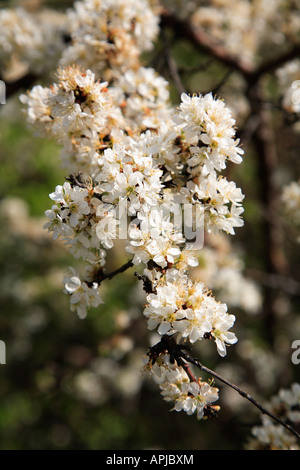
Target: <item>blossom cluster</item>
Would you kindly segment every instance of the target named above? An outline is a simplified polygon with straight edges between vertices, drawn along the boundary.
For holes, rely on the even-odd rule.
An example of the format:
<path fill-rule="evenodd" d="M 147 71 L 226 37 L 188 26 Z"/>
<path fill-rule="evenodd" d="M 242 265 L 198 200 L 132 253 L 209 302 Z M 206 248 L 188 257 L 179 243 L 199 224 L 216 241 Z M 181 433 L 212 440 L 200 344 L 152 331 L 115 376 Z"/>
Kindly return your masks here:
<path fill-rule="evenodd" d="M 170 369 L 165 372 L 164 380 L 160 386 L 162 395 L 165 401 L 174 403 L 174 410 L 179 411 L 184 410 L 189 415 L 196 413 L 197 419 L 199 420 L 203 418 L 208 409 L 212 409 L 211 404 L 218 400 L 218 389 L 210 385 L 206 382 L 196 381 L 190 381 L 184 369 L 180 368 L 173 369 L 175 370 Z M 218 407 L 215 407 L 215 411 L 218 411 Z"/>
<path fill-rule="evenodd" d="M 64 14 L 53 10 L 44 10 L 33 15 L 21 7 L 14 9 L 0 9 L 0 39 L 1 45 L 0 54 L 1 74 L 9 80 L 29 72 L 39 74 L 47 73 L 57 67 L 57 63 L 64 47 Z M 47 55 L 47 61 L 44 60 Z"/>
<path fill-rule="evenodd" d="M 144 312 L 149 330 L 156 330 L 160 336 L 176 336 L 178 343 L 195 343 L 203 339 L 213 340 L 221 357 L 225 357 L 228 346 L 236 343 L 237 338 L 231 330 L 236 317 L 228 313 L 227 305 L 218 301 L 200 280 L 190 280 L 189 271 L 198 265 L 197 234 L 235 234 L 235 229 L 243 225 L 243 194 L 234 181 L 230 181 L 222 174 L 228 163 L 241 164 L 243 152 L 235 135 L 235 120 L 223 101 L 211 94 L 190 96 L 183 93 L 178 107 L 171 105 L 167 81 L 151 68 L 144 67 L 140 61 L 140 53 L 149 49 L 158 31 L 159 18 L 150 2 L 84 0 L 75 4 L 68 14 L 70 19 L 69 41 L 61 55 L 54 83 L 49 86 L 36 85 L 20 98 L 27 114 L 27 120 L 38 135 L 52 139 L 60 145 L 62 165 L 68 176 L 50 195 L 52 206 L 46 213 L 47 220 L 45 227 L 55 238 L 64 241 L 72 256 L 83 261 L 83 274 L 73 270 L 64 280 L 65 292 L 69 295 L 71 308 L 83 319 L 89 309 L 102 303 L 101 284 L 105 277 L 106 255 L 119 239 L 124 241 L 124 252 L 142 280 L 147 297 Z M 164 398 L 175 400 L 175 408 L 203 418 L 206 407 L 218 398 L 217 391 L 207 383 L 190 379 L 177 363 L 166 377 L 167 382 L 162 387 Z"/>
<path fill-rule="evenodd" d="M 226 356 L 226 345 L 230 345 L 235 343 L 237 339 L 234 333 L 228 331 L 233 325 L 235 321 L 235 316 L 227 314 L 227 306 L 215 300 L 201 282 L 193 282 L 182 278 L 173 284 L 169 282 L 164 285 L 157 287 L 155 294 L 148 294 L 147 299 L 148 303 L 144 311 L 146 317 L 148 322 L 148 327 L 151 331 L 156 328 L 161 335 L 170 334 L 177 334 L 178 339 L 183 338 L 188 338 L 190 343 L 194 343 L 205 338 L 213 338 L 216 344 L 218 352 L 221 356 Z"/>
<path fill-rule="evenodd" d="M 70 37 L 70 42 L 63 52 L 61 59 L 61 65 L 76 63 L 87 68 L 93 68 L 97 73 L 100 69 L 106 79 L 112 79 L 129 69 L 134 69 L 139 62 L 140 54 L 152 48 L 153 42 L 158 33 L 158 16 L 151 7 L 151 3 L 146 0 L 139 1 L 131 0 L 107 0 L 99 2 L 98 0 L 75 1 L 74 7 L 67 12 L 68 33 Z"/>
<path fill-rule="evenodd" d="M 191 371 L 187 371 L 183 366 L 174 364 L 170 359 L 168 354 L 162 353 L 148 361 L 144 368 L 144 372 L 148 373 L 159 385 L 163 399 L 167 402 L 173 404 L 172 411 L 179 411 L 183 410 L 189 415 L 196 414 L 198 420 L 217 414 L 220 408 L 218 405 L 213 405 L 219 398 L 219 390 L 210 383 L 204 381 L 200 378 L 196 379 Z"/>
<path fill-rule="evenodd" d="M 140 54 L 151 49 L 158 32 L 159 17 L 157 13 L 156 2 L 125 0 L 83 0 L 74 2 L 73 6 L 64 12 L 51 9 L 36 10 L 31 11 L 21 7 L 15 8 L 2 8 L 0 14 L 0 37 L 1 41 L 0 62 L 3 70 L 8 77 L 16 77 L 20 74 L 30 72 L 45 75 L 54 71 L 58 65 L 67 66 L 75 63 L 86 68 L 92 67 L 95 72 L 101 72 L 105 78 L 114 79 L 129 70 L 138 66 Z"/>
<path fill-rule="evenodd" d="M 127 251 L 133 254 L 135 264 L 142 262 L 146 265 L 150 259 L 162 268 L 170 261 L 174 264 L 174 256 L 179 256 L 185 240 L 178 227 L 165 217 L 165 208 L 171 206 L 180 211 L 181 207 L 188 204 L 198 209 L 196 224 L 198 228 L 204 226 L 209 233 L 223 231 L 234 234 L 234 228 L 244 224 L 241 216 L 243 195 L 233 182 L 218 173 L 226 167 L 227 159 L 240 164 L 242 151 L 234 137 L 234 122 L 223 102 L 215 99 L 210 95 L 194 97 L 182 96 L 182 103 L 177 110 L 168 108 L 169 119 L 160 134 L 157 128 L 151 132 L 149 128 L 145 131 L 145 124 L 135 113 L 136 123 L 132 125 L 132 117 L 128 119 L 122 105 L 116 105 L 116 86 L 109 87 L 108 83 L 96 81 L 95 74 L 75 66 L 58 70 L 58 82 L 47 88 L 37 85 L 27 94 L 21 96 L 21 101 L 27 105 L 29 122 L 34 126 L 38 134 L 53 138 L 62 145 L 61 155 L 63 164 L 70 173 L 80 170 L 86 183 L 84 188 L 74 183 L 77 188 L 76 196 L 85 198 L 88 187 L 92 209 L 85 208 L 79 203 L 75 203 L 87 225 L 88 214 L 106 214 L 103 224 L 110 227 L 110 233 L 106 232 L 101 238 L 99 223 L 97 233 L 105 248 L 111 248 L 114 244 L 105 237 L 117 238 L 118 234 L 111 226 L 117 227 L 120 222 L 117 214 L 121 201 L 126 202 L 128 214 L 135 217 L 138 223 L 130 226 Z M 47 213 L 51 221 L 58 209 Z M 56 220 L 52 227 L 62 230 Z M 131 124 L 131 133 L 125 132 Z M 158 106 L 160 114 L 161 102 L 156 102 Z M 157 112 L 153 105 L 153 115 Z M 127 93 L 128 101 L 131 95 Z"/>

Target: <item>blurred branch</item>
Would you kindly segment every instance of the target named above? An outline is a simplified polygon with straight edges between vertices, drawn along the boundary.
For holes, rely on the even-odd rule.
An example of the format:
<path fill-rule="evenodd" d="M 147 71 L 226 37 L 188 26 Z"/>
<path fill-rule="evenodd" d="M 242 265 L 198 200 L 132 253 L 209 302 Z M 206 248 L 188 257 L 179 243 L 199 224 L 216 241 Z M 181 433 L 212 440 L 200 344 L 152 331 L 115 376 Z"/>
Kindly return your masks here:
<path fill-rule="evenodd" d="M 212 89 L 211 90 L 202 92 L 202 94 L 211 93 L 213 94 L 211 95 L 216 95 L 226 83 L 230 76 L 233 72 L 233 69 L 228 69 L 218 84 Z"/>
<path fill-rule="evenodd" d="M 186 91 L 182 83 L 178 70 L 177 65 L 175 61 L 171 55 L 170 52 L 169 48 L 166 48 L 165 51 L 166 61 L 170 75 L 175 85 L 179 95 L 183 94 L 181 93 L 186 93 Z"/>
<path fill-rule="evenodd" d="M 257 129 L 259 125 L 259 116 L 249 114 L 244 123 L 243 127 L 238 129 L 237 134 L 237 138 L 239 138 L 242 145 L 244 149 L 248 146 L 251 141 L 253 136 Z"/>
<path fill-rule="evenodd" d="M 244 273 L 249 276 L 253 279 L 266 286 L 275 289 L 280 289 L 284 291 L 289 295 L 300 296 L 300 283 L 294 279 L 277 274 L 265 272 L 260 270 L 251 268 L 247 268 Z"/>
<path fill-rule="evenodd" d="M 277 156 L 275 138 L 273 127 L 272 116 L 270 108 L 265 103 L 262 86 L 260 82 L 249 86 L 247 94 L 251 108 L 250 115 L 258 117 L 258 124 L 253 133 L 252 140 L 257 154 L 258 170 L 258 177 L 261 203 L 267 213 L 273 214 L 272 221 L 263 216 L 261 221 L 263 232 L 263 257 L 266 271 L 271 275 L 278 275 L 285 276 L 288 271 L 288 264 L 284 254 L 283 245 L 283 238 L 280 228 L 280 222 L 277 218 L 278 210 L 278 191 L 274 181 L 274 174 L 277 167 Z M 266 323 L 266 330 L 268 333 L 271 345 L 274 340 L 274 329 L 276 314 L 276 295 L 267 288 L 264 297 L 264 312 Z"/>
<path fill-rule="evenodd" d="M 189 66 L 191 67 L 184 66 L 179 66 L 178 68 L 178 72 L 183 75 L 186 74 L 190 75 L 196 73 L 201 72 L 204 70 L 205 70 L 211 66 L 213 62 L 212 58 L 201 62 L 196 66 Z"/>
<path fill-rule="evenodd" d="M 161 22 L 160 24 L 162 28 L 171 27 L 177 37 L 189 40 L 195 47 L 204 51 L 214 58 L 233 69 L 238 71 L 243 75 L 247 76 L 252 73 L 252 70 L 238 58 L 230 56 L 224 47 L 218 43 L 215 42 L 214 39 L 207 35 L 204 31 L 199 28 L 193 28 L 188 21 L 183 20 L 166 10 L 161 11 Z"/>
<path fill-rule="evenodd" d="M 160 24 L 162 28 L 171 27 L 177 37 L 186 39 L 191 42 L 194 46 L 225 65 L 241 74 L 249 85 L 253 85 L 258 82 L 261 77 L 267 73 L 272 72 L 286 63 L 299 56 L 300 52 L 300 44 L 295 44 L 288 50 L 283 52 L 277 57 L 266 60 L 255 69 L 242 61 L 239 57 L 233 56 L 218 42 L 199 27 L 193 27 L 188 20 L 184 20 L 179 18 L 174 14 L 165 9 L 161 13 L 161 22 Z"/>

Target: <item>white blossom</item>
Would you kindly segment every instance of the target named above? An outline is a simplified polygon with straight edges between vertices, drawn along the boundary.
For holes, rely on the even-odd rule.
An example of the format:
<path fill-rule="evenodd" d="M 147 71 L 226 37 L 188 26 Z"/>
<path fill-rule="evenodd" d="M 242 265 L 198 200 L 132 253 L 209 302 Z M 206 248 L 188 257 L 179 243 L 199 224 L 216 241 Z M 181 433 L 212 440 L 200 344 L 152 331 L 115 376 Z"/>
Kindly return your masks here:
<path fill-rule="evenodd" d="M 85 318 L 87 314 L 87 310 L 93 307 L 97 307 L 103 302 L 99 294 L 98 287 L 98 283 L 93 283 L 91 287 L 86 282 L 81 280 L 74 270 L 72 270 L 72 276 L 64 278 L 65 293 L 69 294 L 70 298 L 70 305 L 71 311 L 75 311 L 81 319 Z"/>
<path fill-rule="evenodd" d="M 144 310 L 144 314 L 147 318 L 149 330 L 157 328 L 158 333 L 163 334 L 177 334 L 182 338 L 187 338 L 192 343 L 203 339 L 205 336 L 212 337 L 215 341 L 218 353 L 222 356 L 226 356 L 226 346 L 233 344 L 237 341 L 236 335 L 228 330 L 234 325 L 235 319 L 234 315 L 227 314 L 227 305 L 216 301 L 205 288 L 202 282 L 193 282 L 183 278 L 179 278 L 176 282 L 170 282 L 156 286 L 156 293 L 147 295 L 147 304 Z"/>
<path fill-rule="evenodd" d="M 174 410 L 179 411 L 183 410 L 189 415 L 196 413 L 198 421 L 202 419 L 206 408 L 217 400 L 218 400 L 218 389 L 210 386 L 207 382 L 190 382 L 186 372 L 181 368 L 177 368 L 174 370 L 168 370 L 165 375 L 165 381 L 160 386 L 162 395 L 165 401 L 174 402 Z"/>

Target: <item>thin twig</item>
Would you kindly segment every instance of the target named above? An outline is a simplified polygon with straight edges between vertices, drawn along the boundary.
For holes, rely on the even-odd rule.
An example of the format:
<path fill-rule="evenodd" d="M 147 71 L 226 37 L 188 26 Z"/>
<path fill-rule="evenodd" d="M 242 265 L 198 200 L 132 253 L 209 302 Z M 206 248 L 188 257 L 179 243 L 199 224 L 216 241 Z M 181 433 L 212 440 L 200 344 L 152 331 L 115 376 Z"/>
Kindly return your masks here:
<path fill-rule="evenodd" d="M 101 267 L 94 275 L 93 280 L 88 282 L 88 284 L 93 284 L 93 282 L 97 282 L 100 285 L 103 281 L 107 279 L 111 279 L 115 276 L 126 271 L 128 269 L 132 267 L 133 265 L 132 259 L 113 271 L 109 273 L 105 273 Z"/>
<path fill-rule="evenodd" d="M 162 28 L 167 27 L 171 27 L 176 35 L 176 37 L 184 38 L 191 42 L 194 46 L 225 65 L 238 72 L 244 77 L 248 84 L 255 85 L 263 75 L 272 72 L 288 62 L 299 56 L 300 50 L 300 44 L 293 44 L 289 49 L 284 51 L 278 56 L 265 61 L 255 68 L 244 62 L 240 57 L 232 56 L 223 45 L 210 36 L 200 27 L 195 28 L 186 20 L 181 19 L 171 12 L 166 9 L 161 11 L 161 20 L 160 24 Z"/>
<path fill-rule="evenodd" d="M 186 90 L 182 83 L 178 70 L 177 65 L 170 53 L 170 49 L 166 47 L 165 52 L 166 60 L 168 67 L 169 72 L 172 79 L 174 83 L 178 93 L 180 96 L 182 93 L 186 93 Z"/>
<path fill-rule="evenodd" d="M 239 393 L 242 397 L 247 399 L 250 402 L 264 414 L 268 416 L 279 424 L 284 427 L 289 431 L 296 437 L 300 440 L 300 434 L 288 424 L 283 421 L 277 417 L 265 408 L 254 399 L 251 395 L 244 391 L 239 387 L 218 374 L 212 370 L 203 365 L 196 359 L 187 354 L 180 350 L 180 355 L 187 361 L 191 363 L 200 369 L 200 370 L 205 372 L 233 389 Z"/>
<path fill-rule="evenodd" d="M 125 264 L 113 271 L 109 273 L 103 273 L 103 278 L 106 279 L 111 279 L 116 275 L 122 273 L 133 266 L 133 264 L 132 259 L 130 260 L 128 260 Z"/>
<path fill-rule="evenodd" d="M 188 374 L 189 378 L 192 382 L 197 381 L 189 368 L 188 363 L 192 364 L 202 371 L 207 373 L 216 379 L 238 392 L 242 397 L 247 399 L 250 402 L 264 414 L 268 416 L 286 429 L 299 439 L 300 439 L 300 435 L 294 428 L 277 417 L 260 404 L 249 394 L 236 385 L 214 371 L 201 364 L 198 360 L 191 356 L 182 349 L 189 349 L 189 347 L 178 344 L 174 338 L 174 335 L 163 335 L 160 341 L 155 345 L 149 349 L 148 355 L 153 364 L 161 354 L 167 353 L 169 354 L 171 363 L 177 362 L 178 366 L 182 366 Z"/>
<path fill-rule="evenodd" d="M 197 380 L 193 374 L 188 364 L 182 358 L 178 357 L 176 360 L 178 364 L 178 365 L 183 367 L 188 376 L 190 381 L 193 382 L 198 382 Z"/>

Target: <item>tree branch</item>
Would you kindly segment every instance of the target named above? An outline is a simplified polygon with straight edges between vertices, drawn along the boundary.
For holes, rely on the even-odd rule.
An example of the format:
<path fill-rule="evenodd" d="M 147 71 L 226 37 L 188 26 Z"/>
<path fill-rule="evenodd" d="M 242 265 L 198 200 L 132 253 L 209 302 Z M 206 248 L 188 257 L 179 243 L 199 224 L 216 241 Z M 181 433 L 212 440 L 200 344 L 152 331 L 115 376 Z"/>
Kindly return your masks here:
<path fill-rule="evenodd" d="M 167 27 L 171 27 L 177 37 L 184 38 L 191 42 L 194 46 L 233 70 L 237 71 L 243 76 L 247 83 L 253 85 L 258 82 L 261 77 L 267 73 L 272 72 L 283 65 L 287 62 L 292 60 L 299 56 L 300 52 L 300 44 L 295 44 L 288 50 L 283 52 L 277 57 L 266 60 L 261 64 L 255 68 L 248 65 L 239 57 L 233 56 L 218 42 L 199 27 L 195 28 L 186 20 L 182 20 L 172 13 L 165 9 L 161 13 L 161 20 L 160 24 L 162 28 Z"/>
<path fill-rule="evenodd" d="M 124 264 L 110 273 L 105 273 L 102 268 L 101 268 L 95 272 L 93 280 L 88 283 L 89 284 L 93 284 L 93 282 L 97 282 L 100 285 L 103 281 L 107 279 L 111 279 L 117 275 L 124 272 L 133 266 L 133 263 L 131 259 Z"/>
<path fill-rule="evenodd" d="M 184 38 L 188 40 L 198 49 L 207 53 L 212 57 L 218 60 L 227 66 L 239 72 L 244 76 L 249 76 L 253 71 L 237 57 L 230 56 L 224 47 L 215 41 L 200 28 L 193 28 L 188 22 L 177 17 L 173 14 L 166 10 L 161 11 L 161 20 L 160 25 L 162 28 L 171 27 L 177 37 Z"/>
<path fill-rule="evenodd" d="M 177 364 L 185 369 L 191 381 L 195 381 L 196 380 L 189 368 L 188 364 L 184 363 L 183 359 L 189 363 L 194 365 L 202 371 L 209 374 L 214 378 L 233 389 L 241 396 L 246 399 L 264 414 L 268 416 L 286 429 L 299 439 L 300 439 L 300 434 L 291 426 L 277 417 L 259 403 L 249 394 L 236 385 L 214 371 L 201 364 L 198 360 L 183 351 L 183 349 L 188 349 L 183 345 L 177 344 L 173 336 L 164 335 L 159 343 L 151 347 L 148 354 L 153 364 L 159 355 L 167 352 L 170 356 L 171 363 L 177 362 Z"/>
<path fill-rule="evenodd" d="M 262 412 L 264 414 L 268 416 L 279 424 L 285 428 L 290 432 L 298 439 L 300 439 L 300 434 L 293 428 L 289 424 L 284 422 L 269 411 L 260 404 L 249 394 L 236 385 L 226 379 L 212 370 L 203 365 L 196 359 L 187 354 L 180 350 L 180 355 L 187 361 L 194 365 L 202 371 L 207 373 L 216 379 L 238 392 L 240 396 L 246 399 Z"/>

